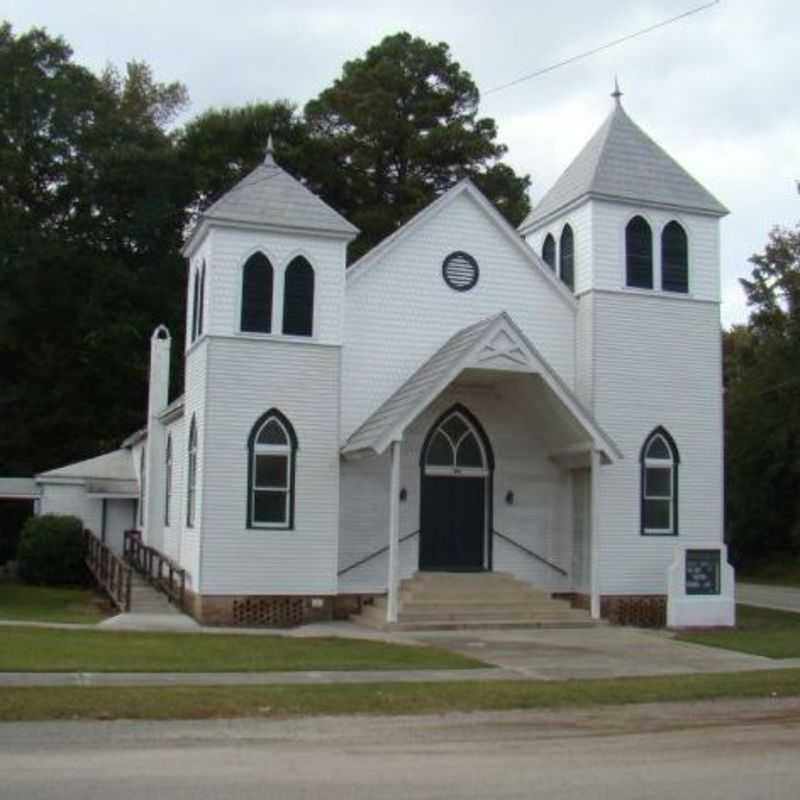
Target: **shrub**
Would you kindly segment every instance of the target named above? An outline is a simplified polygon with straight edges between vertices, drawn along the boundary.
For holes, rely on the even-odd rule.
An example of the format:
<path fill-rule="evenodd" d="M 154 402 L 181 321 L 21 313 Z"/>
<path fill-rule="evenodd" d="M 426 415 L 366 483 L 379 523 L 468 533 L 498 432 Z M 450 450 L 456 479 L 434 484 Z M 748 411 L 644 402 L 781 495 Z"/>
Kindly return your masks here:
<path fill-rule="evenodd" d="M 34 584 L 56 586 L 85 584 L 88 580 L 88 571 L 84 561 L 85 553 L 82 521 L 77 517 L 65 515 L 46 514 L 28 519 L 23 528 L 17 554 L 19 577 L 25 581 Z"/>

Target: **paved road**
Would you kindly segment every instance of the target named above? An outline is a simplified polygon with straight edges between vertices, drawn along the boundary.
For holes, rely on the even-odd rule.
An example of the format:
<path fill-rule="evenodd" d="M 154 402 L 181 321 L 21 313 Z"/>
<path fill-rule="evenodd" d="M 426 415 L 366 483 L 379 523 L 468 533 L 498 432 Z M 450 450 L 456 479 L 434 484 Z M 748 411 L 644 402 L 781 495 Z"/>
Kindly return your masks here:
<path fill-rule="evenodd" d="M 282 721 L 212 721 L 193 723 L 49 723 L 0 725 L 0 796 L 5 800 L 130 800 L 307 799 L 390 800 L 462 798 L 577 800 L 682 800 L 701 796 L 706 800 L 796 800 L 800 783 L 800 700 L 795 700 L 747 701 L 622 707 L 564 713 L 520 712 L 411 718 L 349 718 Z"/>
<path fill-rule="evenodd" d="M 751 584 L 736 582 L 736 602 L 744 604 L 800 612 L 800 588 Z"/>

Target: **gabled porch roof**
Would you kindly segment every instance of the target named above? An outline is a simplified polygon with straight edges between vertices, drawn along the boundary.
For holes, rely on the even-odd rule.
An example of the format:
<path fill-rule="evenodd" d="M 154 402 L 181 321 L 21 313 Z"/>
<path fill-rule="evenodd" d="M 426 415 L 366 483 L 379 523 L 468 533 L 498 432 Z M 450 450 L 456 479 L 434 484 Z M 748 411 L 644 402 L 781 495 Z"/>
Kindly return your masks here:
<path fill-rule="evenodd" d="M 423 364 L 352 433 L 341 451 L 346 457 L 369 453 L 382 454 L 392 441 L 400 440 L 406 428 L 432 401 L 466 369 L 513 371 L 537 375 L 560 404 L 583 430 L 595 449 L 609 462 L 623 458 L 619 448 L 507 314 L 504 312 L 460 330 Z"/>

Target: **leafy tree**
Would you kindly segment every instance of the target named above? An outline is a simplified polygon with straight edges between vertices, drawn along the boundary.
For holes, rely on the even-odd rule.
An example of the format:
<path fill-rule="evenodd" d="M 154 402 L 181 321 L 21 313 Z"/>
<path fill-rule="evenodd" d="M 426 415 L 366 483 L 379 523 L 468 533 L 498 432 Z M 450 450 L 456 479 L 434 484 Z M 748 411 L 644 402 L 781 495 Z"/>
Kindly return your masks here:
<path fill-rule="evenodd" d="M 764 252 L 750 258 L 754 266 L 751 279 L 741 281 L 752 310 L 748 326 L 735 326 L 725 337 L 726 419 L 726 490 L 728 529 L 735 559 L 746 569 L 766 561 L 797 557 L 800 553 L 800 231 L 776 229 L 771 232 Z"/>
<path fill-rule="evenodd" d="M 178 254 L 188 198 L 185 176 L 165 125 L 183 106 L 186 91 L 178 84 L 158 85 L 144 64 L 130 64 L 123 76 L 110 68 L 100 78 L 73 62 L 67 44 L 38 28 L 16 37 L 9 24 L 0 25 L 0 184 L 0 373 L 6 378 L 0 386 L 0 473 L 29 473 L 117 446 L 120 438 L 140 423 L 145 402 L 147 339 L 156 322 L 167 321 L 180 332 L 184 269 Z"/>
<path fill-rule="evenodd" d="M 479 92 L 470 75 L 452 58 L 446 43 L 431 44 L 406 32 L 386 37 L 363 57 L 345 63 L 341 77 L 305 107 L 312 157 L 307 177 L 320 194 L 363 231 L 352 253 L 357 255 L 369 249 L 442 192 L 464 177 L 472 177 L 514 225 L 519 223 L 528 211 L 527 190 L 530 178 L 516 176 L 508 166 L 499 163 L 507 148 L 496 142 L 497 131 L 494 119 L 478 117 Z"/>

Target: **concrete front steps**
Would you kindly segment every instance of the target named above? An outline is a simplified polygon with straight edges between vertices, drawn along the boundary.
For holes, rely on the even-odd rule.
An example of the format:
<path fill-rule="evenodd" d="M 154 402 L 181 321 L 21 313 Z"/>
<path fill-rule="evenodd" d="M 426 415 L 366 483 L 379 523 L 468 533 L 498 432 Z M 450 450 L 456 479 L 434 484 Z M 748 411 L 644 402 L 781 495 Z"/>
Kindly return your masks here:
<path fill-rule="evenodd" d="M 548 593 L 533 588 L 509 574 L 496 572 L 468 573 L 420 572 L 410 579 L 401 581 L 398 622 L 393 624 L 386 623 L 386 597 L 377 597 L 372 605 L 363 606 L 362 613 L 353 617 L 353 621 L 375 628 L 386 630 L 438 630 L 500 628 L 535 628 L 590 627 L 594 625 L 588 612 L 571 608 L 567 601 L 552 599 Z"/>

